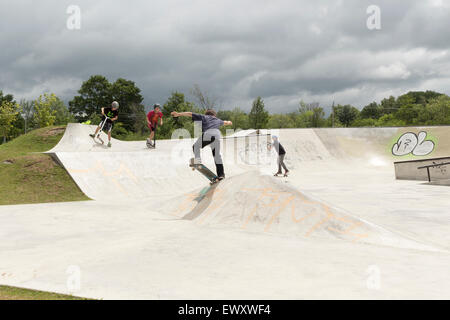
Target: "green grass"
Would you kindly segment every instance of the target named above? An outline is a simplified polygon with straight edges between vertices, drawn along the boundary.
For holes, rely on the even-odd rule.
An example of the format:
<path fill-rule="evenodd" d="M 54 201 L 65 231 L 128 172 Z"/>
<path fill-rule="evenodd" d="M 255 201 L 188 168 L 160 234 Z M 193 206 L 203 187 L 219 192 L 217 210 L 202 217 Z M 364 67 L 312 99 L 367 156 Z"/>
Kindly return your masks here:
<path fill-rule="evenodd" d="M 80 190 L 65 170 L 55 162 L 49 155 L 41 154 L 40 152 L 48 151 L 56 145 L 64 134 L 65 127 L 58 126 L 56 127 L 49 127 L 35 130 L 29 133 L 0 146 L 0 205 L 25 204 L 89 200 Z M 3 163 L 8 161 L 10 164 Z"/>
<path fill-rule="evenodd" d="M 82 298 L 73 296 L 39 291 L 19 288 L 6 286 L 0 286 L 0 300 L 92 300 L 90 299 Z"/>

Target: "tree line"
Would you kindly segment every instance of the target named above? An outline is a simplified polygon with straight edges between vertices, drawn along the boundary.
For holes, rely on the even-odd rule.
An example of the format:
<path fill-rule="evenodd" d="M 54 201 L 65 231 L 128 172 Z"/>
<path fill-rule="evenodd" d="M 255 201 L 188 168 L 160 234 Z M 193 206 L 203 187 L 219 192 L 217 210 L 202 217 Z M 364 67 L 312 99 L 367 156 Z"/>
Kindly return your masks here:
<path fill-rule="evenodd" d="M 63 125 L 75 121 L 75 117 L 70 112 L 62 100 L 52 93 L 44 93 L 34 100 L 21 99 L 18 103 L 11 94 L 4 94 L 0 89 L 0 143 L 3 143 L 20 135 L 34 129 L 55 125 Z"/>
<path fill-rule="evenodd" d="M 233 129 L 256 129 L 346 127 L 420 126 L 425 125 L 450 125 L 450 96 L 432 91 L 416 91 L 407 93 L 396 98 L 392 96 L 384 99 L 379 103 L 373 102 L 360 109 L 348 104 L 344 105 L 339 104 L 331 106 L 327 116 L 324 108 L 318 103 L 307 103 L 300 100 L 297 110 L 287 113 L 268 113 L 263 98 L 257 97 L 253 102 L 249 113 L 238 107 L 228 110 L 216 110 L 219 118 L 233 122 Z M 62 125 L 72 122 L 85 122 L 96 124 L 100 122 L 100 108 L 107 106 L 114 100 L 120 103 L 119 121 L 114 125 L 113 136 L 126 140 L 142 139 L 148 132 L 146 120 L 146 110 L 140 90 L 133 81 L 120 78 L 110 83 L 106 77 L 95 74 L 82 84 L 76 96 L 67 105 L 53 93 L 45 93 L 34 100 L 25 100 L 15 101 L 13 95 L 0 93 L 0 144 L 32 129 L 54 125 Z M 217 109 L 218 99 L 201 90 L 196 84 L 191 91 L 194 101 L 188 101 L 184 93 L 174 91 L 161 107 L 165 118 L 164 125 L 158 129 L 157 138 L 170 138 L 174 130 L 183 128 L 194 134 L 194 124 L 186 118 L 170 118 L 171 111 L 188 111 L 201 113 L 210 108 Z"/>

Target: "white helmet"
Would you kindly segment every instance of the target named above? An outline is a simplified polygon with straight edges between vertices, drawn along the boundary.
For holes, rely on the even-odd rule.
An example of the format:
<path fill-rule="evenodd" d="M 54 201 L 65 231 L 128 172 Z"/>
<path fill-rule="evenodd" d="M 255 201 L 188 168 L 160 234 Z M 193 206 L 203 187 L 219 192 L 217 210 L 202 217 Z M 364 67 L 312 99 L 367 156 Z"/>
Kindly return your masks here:
<path fill-rule="evenodd" d="M 115 108 L 118 109 L 119 107 L 119 103 L 117 101 L 113 101 L 115 102 L 112 102 L 111 106 L 113 107 L 111 108 Z"/>

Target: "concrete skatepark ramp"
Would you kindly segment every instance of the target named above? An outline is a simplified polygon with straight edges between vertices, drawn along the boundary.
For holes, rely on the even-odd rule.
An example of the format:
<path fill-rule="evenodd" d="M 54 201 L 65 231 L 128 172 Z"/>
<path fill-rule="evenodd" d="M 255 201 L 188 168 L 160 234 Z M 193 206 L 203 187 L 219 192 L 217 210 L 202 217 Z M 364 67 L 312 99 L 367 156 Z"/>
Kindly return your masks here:
<path fill-rule="evenodd" d="M 79 124 L 69 124 L 66 133 L 57 146 L 48 152 L 57 157 L 82 190 L 92 199 L 114 201 L 134 201 L 154 199 L 156 210 L 187 219 L 199 221 L 204 224 L 221 224 L 256 231 L 307 236 L 313 235 L 394 246 L 432 249 L 431 247 L 398 235 L 363 219 L 357 214 L 340 209 L 334 204 L 320 198 L 315 199 L 289 180 L 297 180 L 298 174 L 290 179 L 272 177 L 270 173 L 276 166 L 276 155 L 267 151 L 267 144 L 270 140 L 270 132 L 266 131 L 258 137 L 253 130 L 238 133 L 222 140 L 225 166 L 228 178 L 220 184 L 208 188 L 207 180 L 198 173 L 190 170 L 187 164 L 192 155 L 191 148 L 194 139 L 158 141 L 158 148 L 154 150 L 146 147 L 144 142 L 125 142 L 112 139 L 112 149 L 95 143 L 88 136 L 96 127 Z M 316 172 L 341 169 L 351 166 L 355 174 L 367 167 L 392 170 L 393 160 L 399 157 L 412 157 L 414 152 L 413 143 L 422 143 L 420 155 L 441 154 L 441 148 L 435 148 L 440 140 L 446 143 L 445 135 L 449 132 L 448 128 L 433 128 L 432 140 L 428 140 L 430 128 L 332 129 L 291 129 L 274 131 L 288 150 L 287 162 L 292 171 L 302 171 L 302 167 L 314 164 Z M 214 168 L 208 148 L 205 148 L 203 157 L 210 168 Z M 418 141 L 411 141 L 416 136 L 412 131 L 417 132 Z"/>
<path fill-rule="evenodd" d="M 88 136 L 96 127 L 70 123 L 59 144 L 49 152 L 63 165 L 83 192 L 95 201 L 84 202 L 0 207 L 0 236 L 5 240 L 0 245 L 0 283 L 10 285 L 104 299 L 309 299 L 340 298 L 375 299 L 408 298 L 450 298 L 450 275 L 447 268 L 450 263 L 450 232 L 448 204 L 448 186 L 432 185 L 422 181 L 395 180 L 394 162 L 448 157 L 450 153 L 450 129 L 446 127 L 400 128 L 309 129 L 273 130 L 287 151 L 286 162 L 291 172 L 289 178 L 275 178 L 276 154 L 267 151 L 267 135 L 254 136 L 254 131 L 238 133 L 223 140 L 223 155 L 227 179 L 211 187 L 205 178 L 188 167 L 193 138 L 159 141 L 157 150 L 146 149 L 145 141 L 133 142 L 113 141 L 110 149 L 96 144 Z M 71 270 L 79 270 L 83 281 L 76 291 L 67 285 Z M 376 290 L 367 284 L 367 277 L 375 267 L 383 284 Z M 202 156 L 206 165 L 213 168 L 211 152 L 208 146 Z"/>

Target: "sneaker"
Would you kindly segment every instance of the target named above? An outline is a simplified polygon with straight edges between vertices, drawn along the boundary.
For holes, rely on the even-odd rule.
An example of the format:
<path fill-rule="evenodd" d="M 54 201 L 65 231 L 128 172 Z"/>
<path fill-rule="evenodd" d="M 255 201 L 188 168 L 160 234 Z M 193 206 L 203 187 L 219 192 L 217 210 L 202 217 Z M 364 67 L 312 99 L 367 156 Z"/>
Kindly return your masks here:
<path fill-rule="evenodd" d="M 219 176 L 218 179 L 220 181 L 225 179 L 225 175 L 221 176 Z"/>
<path fill-rule="evenodd" d="M 89 134 L 89 135 L 91 138 L 95 138 L 95 135 L 93 134 Z"/>
<path fill-rule="evenodd" d="M 147 147 L 151 148 L 155 148 L 155 143 L 151 142 L 153 141 L 148 138 L 146 141 L 146 143 Z"/>
<path fill-rule="evenodd" d="M 202 164 L 202 162 L 200 158 L 196 159 L 194 159 L 194 165 L 198 165 Z"/>
<path fill-rule="evenodd" d="M 278 176 L 282 174 L 282 172 L 278 172 L 274 174 L 274 176 Z"/>
<path fill-rule="evenodd" d="M 111 146 L 111 142 L 108 142 L 108 143 L 107 147 L 110 148 L 111 148 L 112 144 Z"/>

